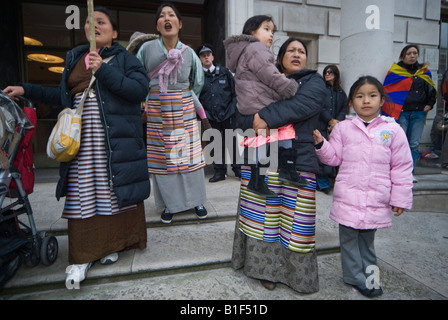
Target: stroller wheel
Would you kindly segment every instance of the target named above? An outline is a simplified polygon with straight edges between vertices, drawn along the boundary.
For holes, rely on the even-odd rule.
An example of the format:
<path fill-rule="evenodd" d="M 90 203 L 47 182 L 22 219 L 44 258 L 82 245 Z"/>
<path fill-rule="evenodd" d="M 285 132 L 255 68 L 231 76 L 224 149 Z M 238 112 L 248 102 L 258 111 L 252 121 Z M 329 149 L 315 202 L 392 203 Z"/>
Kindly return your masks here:
<path fill-rule="evenodd" d="M 34 267 L 38 265 L 40 261 L 40 250 L 41 240 L 37 235 L 33 240 L 32 245 L 29 252 L 24 256 L 24 262 L 27 267 Z"/>
<path fill-rule="evenodd" d="M 54 263 L 58 255 L 58 243 L 57 239 L 53 236 L 47 236 L 43 238 L 40 251 L 41 261 L 44 265 L 50 265 Z"/>

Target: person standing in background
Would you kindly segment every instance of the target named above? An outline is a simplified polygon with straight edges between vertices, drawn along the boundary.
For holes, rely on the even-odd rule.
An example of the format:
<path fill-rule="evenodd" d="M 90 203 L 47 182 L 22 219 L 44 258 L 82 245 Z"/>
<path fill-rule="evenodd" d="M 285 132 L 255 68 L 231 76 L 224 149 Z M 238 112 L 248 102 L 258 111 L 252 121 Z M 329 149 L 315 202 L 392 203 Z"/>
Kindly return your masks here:
<path fill-rule="evenodd" d="M 437 89 L 431 78 L 431 73 L 428 68 L 428 64 L 420 64 L 418 61 L 420 51 L 418 45 L 407 45 L 401 52 L 398 63 L 393 64 L 386 77 L 383 85 L 386 93 L 393 100 L 393 104 L 386 102 L 382 110 L 384 114 L 394 117 L 406 133 L 411 150 L 414 170 L 417 162 L 419 151 L 419 146 L 423 131 L 425 126 L 427 114 L 433 107 L 436 102 L 437 94 Z M 418 181 L 414 176 L 414 182 Z"/>
<path fill-rule="evenodd" d="M 320 115 L 318 127 L 319 130 L 326 139 L 328 139 L 331 132 L 336 124 L 345 119 L 348 110 L 346 93 L 344 91 L 341 87 L 340 71 L 336 65 L 327 65 L 323 71 L 323 76 L 325 80 L 328 93 L 326 103 Z M 317 185 L 317 189 L 328 195 L 331 191 L 330 178 L 335 178 L 338 168 L 336 167 L 328 166 L 321 163 L 320 164 L 321 173 L 316 175 Z"/>
<path fill-rule="evenodd" d="M 227 68 L 219 64 L 214 65 L 214 60 L 213 47 L 209 44 L 203 44 L 197 48 L 196 52 L 201 61 L 205 76 L 204 86 L 199 97 L 199 99 L 203 106 L 212 128 L 217 130 L 221 133 L 222 141 L 222 163 L 214 163 L 214 176 L 209 179 L 209 182 L 216 182 L 226 179 L 227 165 L 225 160 L 226 156 L 226 147 L 231 147 L 225 145 L 225 130 L 232 129 L 232 120 L 235 114 L 236 104 L 235 83 L 232 75 Z M 241 178 L 240 165 L 236 164 L 235 155 L 231 166 L 236 177 Z M 235 154 L 235 142 L 232 146 L 234 156 Z"/>

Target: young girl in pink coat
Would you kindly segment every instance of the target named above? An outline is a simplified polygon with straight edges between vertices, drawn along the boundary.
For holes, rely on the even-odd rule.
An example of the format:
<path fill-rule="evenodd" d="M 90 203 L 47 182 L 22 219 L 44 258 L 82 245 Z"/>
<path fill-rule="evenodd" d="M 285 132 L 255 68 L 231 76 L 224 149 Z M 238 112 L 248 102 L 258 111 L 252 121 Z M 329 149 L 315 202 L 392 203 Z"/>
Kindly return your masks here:
<path fill-rule="evenodd" d="M 370 297 L 381 295 L 382 290 L 378 283 L 371 283 L 372 271 L 377 271 L 376 256 L 373 243 L 376 229 L 390 227 L 392 223 L 391 210 L 397 217 L 406 209 L 412 209 L 412 176 L 413 164 L 411 154 L 405 133 L 392 117 L 378 116 L 385 99 L 383 85 L 374 77 L 364 76 L 354 83 L 349 94 L 349 105 L 356 112 L 356 116 L 342 121 L 335 126 L 328 141 L 324 139 L 317 129 L 313 134 L 319 159 L 324 163 L 331 166 L 340 166 L 336 179 L 330 218 L 339 224 L 339 231 L 343 277 L 344 282 L 354 287 L 364 295 Z"/>

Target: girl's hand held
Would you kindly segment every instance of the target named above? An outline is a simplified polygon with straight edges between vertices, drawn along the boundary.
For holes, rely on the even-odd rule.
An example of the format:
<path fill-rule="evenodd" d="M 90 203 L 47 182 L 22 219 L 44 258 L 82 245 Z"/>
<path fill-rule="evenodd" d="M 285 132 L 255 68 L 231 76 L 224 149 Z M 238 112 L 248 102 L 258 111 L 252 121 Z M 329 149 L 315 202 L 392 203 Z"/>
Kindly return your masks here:
<path fill-rule="evenodd" d="M 392 210 L 393 212 L 397 212 L 393 215 L 396 216 L 400 216 L 404 211 L 404 209 L 403 208 L 393 207 Z"/>
<path fill-rule="evenodd" d="M 313 132 L 313 136 L 315 144 L 316 145 L 322 142 L 323 140 L 323 138 L 319 130 L 315 129 Z"/>

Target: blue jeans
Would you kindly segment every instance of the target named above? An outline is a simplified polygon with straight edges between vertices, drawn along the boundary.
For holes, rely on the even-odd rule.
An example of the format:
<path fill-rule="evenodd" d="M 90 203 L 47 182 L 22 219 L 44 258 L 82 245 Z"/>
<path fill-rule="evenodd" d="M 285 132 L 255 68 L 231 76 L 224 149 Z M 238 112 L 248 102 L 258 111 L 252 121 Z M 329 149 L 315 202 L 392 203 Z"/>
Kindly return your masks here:
<path fill-rule="evenodd" d="M 426 120 L 427 112 L 423 111 L 415 111 L 411 112 L 401 112 L 399 117 L 398 122 L 403 129 L 406 134 L 410 147 L 413 160 L 413 164 L 414 170 L 418 157 L 419 151 L 418 147 L 421 139 L 425 124 Z"/>
<path fill-rule="evenodd" d="M 316 175 L 316 181 L 319 188 L 321 190 L 330 188 L 330 182 L 328 177 L 326 176 L 324 176 Z"/>

